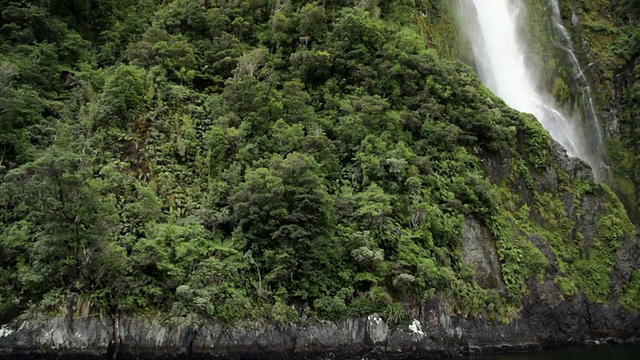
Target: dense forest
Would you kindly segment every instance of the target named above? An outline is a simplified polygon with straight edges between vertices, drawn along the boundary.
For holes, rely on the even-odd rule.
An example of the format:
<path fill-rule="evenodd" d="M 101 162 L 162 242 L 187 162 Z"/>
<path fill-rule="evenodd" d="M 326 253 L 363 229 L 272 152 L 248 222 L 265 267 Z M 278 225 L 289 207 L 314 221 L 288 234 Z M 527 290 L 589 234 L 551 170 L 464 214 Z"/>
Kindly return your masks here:
<path fill-rule="evenodd" d="M 296 321 L 307 317 L 334 319 L 378 313 L 390 322 L 402 320 L 428 300 L 445 297 L 462 316 L 485 315 L 502 322 L 516 317 L 530 281 L 550 279 L 559 285 L 567 297 L 582 294 L 595 303 L 618 302 L 630 310 L 640 309 L 640 270 L 617 294 L 611 291 L 610 278 L 617 248 L 634 238 L 635 229 L 613 191 L 586 178 L 576 178 L 560 167 L 548 134 L 533 117 L 510 109 L 481 84 L 471 67 L 455 59 L 451 37 L 450 0 L 171 0 L 0 0 L 0 321 L 7 321 L 21 314 L 46 313 L 84 315 L 91 313 L 163 314 L 172 320 L 190 323 L 208 319 L 230 322 L 245 319 Z M 640 185 L 640 172 L 634 157 L 640 150 L 634 135 L 640 118 L 640 1 L 626 0 L 608 10 L 615 19 L 615 41 L 607 55 L 619 60 L 616 68 L 600 67 L 612 79 L 617 68 L 627 73 L 619 101 L 620 134 L 611 144 L 614 177 Z M 503 286 L 481 282 L 461 257 L 462 226 L 472 217 L 488 228 L 499 255 Z M 596 195 L 604 199 L 594 220 L 595 241 L 586 243 L 562 204 L 567 193 L 579 202 Z M 529 238 L 541 236 L 557 256 L 562 271 L 551 274 L 549 260 Z M 550 171 L 558 175 L 554 186 L 539 185 Z M 622 162 L 623 148 L 631 160 Z"/>

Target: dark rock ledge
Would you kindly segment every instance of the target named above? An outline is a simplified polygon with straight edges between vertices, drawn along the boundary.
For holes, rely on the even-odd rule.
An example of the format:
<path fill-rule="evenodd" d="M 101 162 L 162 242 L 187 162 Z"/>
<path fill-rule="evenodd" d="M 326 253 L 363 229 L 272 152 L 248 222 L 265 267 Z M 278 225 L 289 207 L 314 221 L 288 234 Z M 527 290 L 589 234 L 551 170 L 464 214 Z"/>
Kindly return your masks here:
<path fill-rule="evenodd" d="M 589 303 L 580 296 L 560 301 L 554 283 L 547 282 L 540 284 L 531 284 L 528 306 L 521 311 L 521 317 L 508 324 L 493 323 L 482 318 L 467 320 L 454 314 L 442 301 L 435 301 L 424 307 L 417 318 L 391 328 L 376 314 L 361 319 L 349 319 L 337 322 L 321 321 L 310 321 L 305 324 L 246 323 L 233 327 L 214 324 L 193 327 L 168 324 L 157 319 L 123 318 L 120 322 L 121 344 L 116 355 L 118 359 L 180 358 L 200 359 L 216 357 L 244 359 L 242 358 L 300 358 L 341 358 L 395 359 L 406 358 L 451 358 L 459 355 L 541 350 L 546 347 L 567 344 L 637 342 L 640 338 L 640 315 L 627 313 L 621 307 Z M 70 320 L 60 317 L 35 319 L 4 325 L 0 330 L 0 359 L 56 359 L 65 354 L 64 359 L 114 358 L 113 353 L 112 320 L 95 316 Z"/>

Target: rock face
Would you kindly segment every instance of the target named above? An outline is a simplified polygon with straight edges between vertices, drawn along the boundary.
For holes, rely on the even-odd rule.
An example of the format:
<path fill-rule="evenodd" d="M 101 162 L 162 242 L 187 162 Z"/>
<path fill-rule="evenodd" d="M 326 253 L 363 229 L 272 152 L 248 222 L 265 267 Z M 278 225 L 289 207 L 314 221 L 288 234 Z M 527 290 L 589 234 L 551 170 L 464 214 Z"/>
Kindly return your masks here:
<path fill-rule="evenodd" d="M 568 156 L 565 149 L 556 141 L 551 141 L 551 153 L 554 158 L 559 160 L 560 167 L 570 175 L 572 179 L 579 179 L 591 181 L 595 180 L 594 174 L 590 167 L 586 165 L 583 161 L 577 158 Z"/>
<path fill-rule="evenodd" d="M 411 319 L 391 328 L 375 313 L 365 318 L 343 320 L 339 322 L 313 321 L 306 324 L 244 323 L 237 326 L 224 326 L 214 323 L 195 327 L 173 325 L 154 319 L 124 318 L 119 322 L 122 341 L 120 357 L 169 355 L 174 356 L 195 356 L 199 355 L 240 357 L 249 355 L 260 358 L 276 356 L 301 357 L 305 358 L 335 354 L 348 358 L 364 354 L 379 353 L 395 357 L 414 356 L 418 354 L 447 355 L 506 351 L 524 348 L 538 348 L 549 343 L 573 343 L 594 340 L 637 341 L 640 336 L 640 315 L 631 316 L 619 307 L 593 304 L 579 296 L 561 301 L 559 288 L 551 282 L 531 284 L 531 291 L 521 317 L 508 324 L 492 323 L 483 318 L 468 320 L 454 314 L 443 300 L 433 301 L 425 306 L 419 319 Z M 0 331 L 0 357 L 34 353 L 80 353 L 98 356 L 106 352 L 112 337 L 112 322 L 99 317 L 80 318 L 71 321 L 56 317 L 32 320 L 3 326 Z"/>
<path fill-rule="evenodd" d="M 485 288 L 490 288 L 504 290 L 504 284 L 502 278 L 495 242 L 488 229 L 484 226 L 475 218 L 467 217 L 465 221 L 462 233 L 462 260 L 465 264 L 473 266 L 476 270 L 474 275 L 476 281 Z"/>

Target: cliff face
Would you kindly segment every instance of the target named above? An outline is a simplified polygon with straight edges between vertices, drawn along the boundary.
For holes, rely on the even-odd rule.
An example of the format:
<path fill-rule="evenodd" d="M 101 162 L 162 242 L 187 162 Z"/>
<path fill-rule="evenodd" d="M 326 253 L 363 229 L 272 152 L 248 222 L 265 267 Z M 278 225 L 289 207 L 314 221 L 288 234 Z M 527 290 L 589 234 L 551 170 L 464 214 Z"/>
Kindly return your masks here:
<path fill-rule="evenodd" d="M 403 350 L 432 350 L 526 344 L 604 337 L 624 338 L 637 335 L 640 284 L 639 253 L 633 225 L 610 187 L 594 183 L 591 171 L 578 159 L 570 159 L 533 117 L 510 109 L 481 84 L 471 69 L 453 58 L 469 56 L 455 31 L 448 1 L 367 1 L 300 2 L 187 0 L 141 3 L 124 10 L 107 0 L 115 11 L 101 20 L 54 3 L 0 5 L 6 25 L 0 33 L 2 75 L 11 81 L 0 99 L 15 106 L 1 117 L 19 118 L 32 97 L 41 100 L 28 124 L 16 124 L 7 157 L 13 164 L 0 170 L 0 322 L 12 320 L 0 333 L 2 351 L 104 351 L 112 340 L 116 352 L 165 351 L 211 353 Z M 23 53 L 47 54 L 53 41 L 68 52 L 42 65 Z M 63 67 L 84 69 L 62 88 L 50 74 Z M 11 32 L 41 15 L 48 25 Z M 139 314 L 162 314 L 161 320 L 144 320 Z M 62 314 L 70 316 L 44 318 L 38 314 Z"/>
<path fill-rule="evenodd" d="M 635 43 L 630 26 L 638 22 L 638 8 L 628 1 L 613 2 L 530 0 L 525 2 L 523 37 L 528 42 L 532 62 L 540 69 L 539 85 L 551 93 L 562 108 L 595 127 L 596 119 L 607 128 L 609 149 L 605 149 L 601 138 L 597 143 L 588 138 L 596 131 L 590 127 L 585 137 L 608 163 L 605 170 L 610 175 L 603 181 L 614 189 L 583 186 L 593 180 L 589 170 L 576 159 L 567 158 L 558 144 L 552 144 L 550 151 L 554 154 L 553 166 L 534 170 L 532 180 L 522 173 L 505 175 L 513 165 L 508 154 L 501 153 L 499 157 L 485 158 L 485 167 L 493 182 L 505 185 L 518 194 L 521 205 L 525 205 L 531 221 L 519 228 L 518 233 L 526 232 L 529 241 L 546 256 L 548 273 L 567 295 L 582 292 L 590 299 L 603 304 L 616 297 L 632 311 L 637 310 L 637 301 L 640 285 L 637 261 L 631 260 L 625 265 L 619 264 L 620 254 L 614 254 L 628 248 L 635 242 L 622 233 L 615 235 L 605 229 L 622 225 L 614 219 L 624 219 L 627 234 L 632 234 L 634 226 L 626 221 L 627 213 L 635 219 L 636 196 L 629 193 L 634 164 L 630 154 L 635 151 L 632 146 L 621 149 L 621 143 L 628 142 L 630 127 L 625 134 L 610 129 L 620 129 L 620 118 L 614 114 L 623 113 L 628 117 L 623 126 L 633 126 L 633 116 L 629 116 L 636 105 L 621 100 L 632 95 L 629 62 L 633 63 Z M 490 259 L 486 257 L 471 261 L 481 273 L 486 271 Z M 468 247 L 476 247 L 473 238 L 464 238 L 463 243 L 463 256 L 470 254 Z M 618 87 L 613 90 L 612 74 L 628 88 Z M 460 52 L 458 56 L 473 65 L 474 61 Z M 613 265 L 626 269 L 624 276 L 616 272 Z M 608 201 L 618 204 L 615 216 Z M 619 207 L 619 198 L 625 204 L 626 211 Z M 602 242 L 604 233 L 614 236 Z M 626 62 L 624 71 L 617 67 Z M 464 19 L 458 26 L 468 26 Z M 506 264 L 502 261 L 503 279 Z M 600 283 L 594 288 L 589 288 L 593 283 Z M 606 262 L 612 266 L 601 267 Z"/>
<path fill-rule="evenodd" d="M 579 296 L 569 300 L 560 300 L 561 291 L 551 283 L 533 284 L 521 317 L 507 324 L 497 324 L 482 318 L 468 320 L 456 315 L 442 301 L 434 301 L 426 305 L 416 319 L 391 327 L 376 314 L 363 318 L 338 321 L 310 321 L 304 324 L 286 324 L 244 323 L 234 327 L 212 324 L 193 327 L 167 324 L 157 319 L 122 318 L 120 330 L 122 339 L 118 356 L 191 355 L 232 356 L 251 355 L 259 358 L 280 355 L 295 357 L 329 356 L 333 353 L 345 358 L 362 354 L 381 353 L 396 357 L 414 357 L 422 353 L 436 355 L 476 354 L 541 348 L 551 344 L 638 341 L 640 333 L 640 318 L 631 316 L 619 307 L 594 304 Z M 69 320 L 62 318 L 43 318 L 26 321 L 17 326 L 4 326 L 0 332 L 0 357 L 12 354 L 49 353 L 77 353 L 101 355 L 111 349 L 112 329 L 110 321 L 96 317 Z"/>
<path fill-rule="evenodd" d="M 559 2 L 562 18 L 573 38 L 574 47 L 594 90 L 593 95 L 607 135 L 607 146 L 610 169 L 610 182 L 636 224 L 640 222 L 638 165 L 637 156 L 639 152 L 635 132 L 640 120 L 640 108 L 638 104 L 640 72 L 638 66 L 640 62 L 640 43 L 638 37 L 640 26 L 640 7 L 637 1 L 622 0 L 618 1 L 565 0 Z M 574 94 L 578 92 L 565 74 L 564 79 Z M 543 4 L 548 1 L 533 0 L 533 3 Z M 566 102 L 575 101 L 575 97 L 568 96 Z"/>
<path fill-rule="evenodd" d="M 473 354 L 539 348 L 552 344 L 610 341 L 637 341 L 640 337 L 640 313 L 631 311 L 619 304 L 627 283 L 637 269 L 640 256 L 640 238 L 623 238 L 614 255 L 610 279 L 610 296 L 607 301 L 591 300 L 581 291 L 568 292 L 560 278 L 572 279 L 563 269 L 566 265 L 547 240 L 539 234 L 530 233 L 525 236 L 546 258 L 546 266 L 541 275 L 527 280 L 527 290 L 521 300 L 522 308 L 504 322 L 481 315 L 474 318 L 462 316 L 455 308 L 456 304 L 449 299 L 441 297 L 413 310 L 411 317 L 396 324 L 388 324 L 377 313 L 367 317 L 332 321 L 307 320 L 296 323 L 268 322 L 241 322 L 233 326 L 204 321 L 197 325 L 182 325 L 159 318 L 121 317 L 118 321 L 98 315 L 80 318 L 39 316 L 28 320 L 15 321 L 0 329 L 0 356 L 40 352 L 53 353 L 78 353 L 98 355 L 116 350 L 120 356 L 193 355 L 233 356 L 250 355 L 260 357 L 283 355 L 295 357 L 323 356 L 332 353 L 345 357 L 367 354 L 384 354 L 395 357 L 414 356 L 421 353 L 435 355 Z M 478 219 L 468 217 L 462 235 L 462 260 L 476 269 L 475 280 L 483 286 L 503 294 L 506 290 L 495 240 L 487 227 Z M 598 237 L 598 223 L 609 200 L 603 190 L 595 190 L 586 196 L 564 193 L 561 200 L 572 227 L 572 232 L 584 234 L 582 246 L 587 252 Z M 592 176 L 585 165 L 575 159 L 568 158 L 557 144 L 552 144 L 552 166 L 539 174 L 533 182 L 534 192 L 524 185 L 520 195 L 533 203 L 537 193 L 559 189 L 559 173 L 567 173 L 571 182 L 588 181 Z M 506 161 L 494 162 L 487 158 L 485 162 L 486 169 L 496 181 L 508 177 L 502 166 L 512 160 L 506 155 Z M 535 215 L 541 225 L 547 224 L 544 215 Z M 120 342 L 116 349 L 113 340 L 119 338 Z M 114 335 L 114 323 L 119 330 Z"/>

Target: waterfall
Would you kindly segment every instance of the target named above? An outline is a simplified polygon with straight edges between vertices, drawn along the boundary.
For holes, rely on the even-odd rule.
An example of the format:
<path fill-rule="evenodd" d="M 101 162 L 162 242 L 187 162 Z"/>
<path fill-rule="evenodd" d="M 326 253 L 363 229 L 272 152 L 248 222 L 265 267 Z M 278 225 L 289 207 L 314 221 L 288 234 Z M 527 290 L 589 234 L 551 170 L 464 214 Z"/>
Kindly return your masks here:
<path fill-rule="evenodd" d="M 570 156 L 577 157 L 590 164 L 597 178 L 602 178 L 602 140 L 602 136 L 594 108 L 590 89 L 571 46 L 571 39 L 568 32 L 561 22 L 557 0 L 551 0 L 555 27 L 562 37 L 560 45 L 569 56 L 577 81 L 584 85 L 581 91 L 586 102 L 585 121 L 577 114 L 569 114 L 566 110 L 559 107 L 551 94 L 540 89 L 538 71 L 531 60 L 526 43 L 520 35 L 524 17 L 523 2 L 518 0 L 458 0 L 461 20 L 471 43 L 477 69 L 482 82 L 510 106 L 520 111 L 533 114 L 549 132 L 553 138 L 562 145 Z M 587 126 L 586 122 L 594 122 L 595 126 Z"/>
<path fill-rule="evenodd" d="M 578 91 L 580 96 L 578 103 L 576 107 L 581 108 L 584 121 L 585 135 L 586 143 L 591 146 L 586 149 L 588 153 L 587 158 L 592 167 L 597 178 L 602 179 L 606 176 L 606 152 L 604 136 L 601 124 L 596 112 L 591 87 L 583 69 L 575 54 L 571 37 L 569 33 L 563 24 L 558 0 L 549 0 L 550 6 L 552 10 L 552 19 L 554 28 L 561 35 L 560 42 L 555 44 L 565 53 L 573 71 L 573 79 L 577 84 L 572 88 Z"/>

